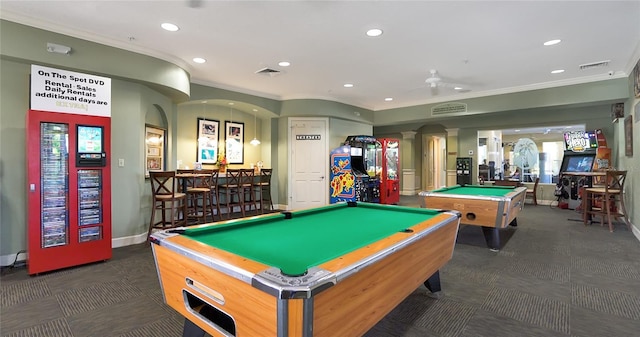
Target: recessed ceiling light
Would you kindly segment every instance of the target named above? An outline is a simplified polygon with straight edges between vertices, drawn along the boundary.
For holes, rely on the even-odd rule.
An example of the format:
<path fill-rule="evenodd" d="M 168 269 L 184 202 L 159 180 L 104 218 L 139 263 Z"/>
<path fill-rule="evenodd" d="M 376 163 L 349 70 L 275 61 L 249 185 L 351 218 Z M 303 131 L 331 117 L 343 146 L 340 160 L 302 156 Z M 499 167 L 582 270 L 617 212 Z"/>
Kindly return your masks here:
<path fill-rule="evenodd" d="M 393 101 L 393 98 L 389 97 L 384 99 L 386 101 Z"/>
<path fill-rule="evenodd" d="M 544 42 L 545 47 L 546 46 L 549 46 L 557 44 L 561 42 L 561 40 L 559 39 L 553 39 L 555 40 L 551 40 Z"/>
<path fill-rule="evenodd" d="M 290 62 L 286 61 L 282 61 L 278 63 L 279 66 L 286 67 L 290 66 Z"/>
<path fill-rule="evenodd" d="M 366 35 L 372 37 L 376 37 L 382 35 L 383 31 L 381 29 L 375 28 L 373 29 L 369 29 L 366 33 Z"/>
<path fill-rule="evenodd" d="M 551 71 L 552 74 L 557 74 L 562 73 L 566 70 L 562 69 L 559 69 Z"/>
<path fill-rule="evenodd" d="M 179 28 L 177 25 L 170 23 L 162 23 L 161 26 L 164 29 L 168 31 L 174 32 L 179 30 Z"/>
<path fill-rule="evenodd" d="M 464 88 L 460 87 L 454 87 L 454 90 L 461 90 Z"/>
<path fill-rule="evenodd" d="M 204 63 L 207 61 L 203 58 L 195 57 L 197 58 L 193 58 L 193 61 L 196 63 Z"/>
<path fill-rule="evenodd" d="M 354 85 L 350 83 L 347 83 L 343 85 L 345 88 L 350 88 L 354 86 Z"/>
<path fill-rule="evenodd" d="M 516 132 L 520 132 L 522 130 L 518 129 L 513 130 Z"/>

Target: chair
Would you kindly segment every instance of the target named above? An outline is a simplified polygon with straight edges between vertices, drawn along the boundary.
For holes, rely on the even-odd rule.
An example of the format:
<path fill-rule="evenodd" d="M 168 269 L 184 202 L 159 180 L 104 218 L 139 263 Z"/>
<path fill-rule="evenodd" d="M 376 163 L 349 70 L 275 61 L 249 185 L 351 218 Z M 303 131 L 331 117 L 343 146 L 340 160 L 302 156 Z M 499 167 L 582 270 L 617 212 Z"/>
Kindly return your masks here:
<path fill-rule="evenodd" d="M 601 224 L 604 225 L 604 219 L 606 216 L 610 232 L 613 232 L 612 219 L 621 218 L 631 231 L 630 223 L 627 218 L 627 214 L 624 202 L 623 192 L 627 171 L 607 170 L 605 176 L 604 186 L 590 187 L 584 189 L 584 199 L 583 220 L 586 225 L 591 219 L 592 215 L 601 216 Z"/>
<path fill-rule="evenodd" d="M 187 224 L 187 209 L 186 194 L 177 192 L 177 181 L 175 171 L 149 171 L 152 193 L 152 210 L 149 225 L 147 240 L 150 236 L 154 228 L 159 229 L 166 229 L 181 226 Z M 160 221 L 155 221 L 157 210 L 161 211 L 161 217 Z"/>
<path fill-rule="evenodd" d="M 220 190 L 218 195 L 224 195 L 225 199 L 223 204 L 226 206 L 227 214 L 227 219 L 231 218 L 236 206 L 239 207 L 243 217 L 245 216 L 244 199 L 241 188 L 241 169 L 227 169 L 225 182 L 219 185 Z"/>
<path fill-rule="evenodd" d="M 213 169 L 211 177 L 211 187 L 210 185 L 211 199 L 212 207 L 214 207 L 216 212 L 215 213 L 220 221 L 222 219 L 222 215 L 220 205 L 219 182 L 219 177 L 220 169 Z M 212 212 L 212 221 L 216 221 L 214 215 Z"/>
<path fill-rule="evenodd" d="M 240 192 L 242 199 L 242 204 L 243 210 L 248 204 L 250 212 L 252 207 L 257 210 L 256 199 L 253 186 L 254 186 L 254 169 L 241 169 L 240 186 Z"/>
<path fill-rule="evenodd" d="M 533 187 L 532 189 L 527 189 L 526 192 L 526 197 L 531 197 L 534 205 L 538 205 L 537 198 L 537 191 L 540 178 L 536 176 Z"/>
<path fill-rule="evenodd" d="M 271 189 L 270 180 L 271 182 L 272 169 L 261 169 L 259 174 L 259 178 L 255 181 L 254 188 L 256 195 L 256 201 L 260 207 L 260 213 L 264 214 L 265 205 L 269 205 L 269 211 L 273 211 L 273 205 L 271 195 Z"/>
<path fill-rule="evenodd" d="M 212 220 L 214 214 L 211 191 L 213 170 L 199 170 L 194 172 L 193 175 L 188 181 L 186 190 L 188 209 L 188 217 L 195 218 L 197 223 L 206 223 L 207 216 L 211 214 Z"/>

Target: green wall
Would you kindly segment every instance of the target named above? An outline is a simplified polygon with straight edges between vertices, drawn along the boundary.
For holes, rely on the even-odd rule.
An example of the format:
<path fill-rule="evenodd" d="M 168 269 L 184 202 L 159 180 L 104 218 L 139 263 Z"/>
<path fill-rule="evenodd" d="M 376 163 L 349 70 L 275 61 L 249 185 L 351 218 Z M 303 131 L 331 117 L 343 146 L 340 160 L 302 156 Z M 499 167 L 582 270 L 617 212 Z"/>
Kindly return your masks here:
<path fill-rule="evenodd" d="M 325 117 L 329 119 L 331 147 L 336 146 L 349 134 L 393 135 L 401 139 L 402 131 L 417 131 L 413 152 L 404 154 L 412 157 L 418 176 L 421 171 L 421 137 L 441 133 L 446 128 L 459 128 L 459 154 L 476 148 L 477 130 L 546 125 L 586 123 L 587 129 L 602 128 L 614 149 L 613 164 L 629 171 L 628 189 L 638 190 L 638 154 L 640 150 L 640 137 L 634 137 L 635 159 L 624 155 L 624 126 L 622 122 L 612 124 L 609 118 L 610 103 L 625 101 L 625 116 L 631 115 L 639 99 L 632 99 L 631 79 L 616 79 L 586 84 L 464 100 L 470 110 L 466 114 L 435 116 L 430 114 L 431 104 L 375 112 L 342 103 L 315 99 L 281 101 L 189 83 L 189 74 L 179 66 L 154 58 L 59 34 L 0 20 L 0 206 L 0 258 L 3 265 L 17 252 L 26 248 L 26 194 L 25 119 L 29 101 L 29 80 L 30 64 L 36 64 L 104 76 L 112 78 L 112 198 L 114 247 L 135 243 L 145 238 L 150 210 L 150 188 L 144 176 L 144 131 L 146 123 L 167 128 L 167 169 L 175 169 L 177 158 L 187 162 L 195 153 L 191 146 L 195 141 L 196 119 L 200 114 L 188 100 L 207 100 L 232 101 L 246 108 L 260 109 L 256 124 L 250 109 L 233 114 L 246 125 L 245 138 L 252 139 L 254 129 L 263 144 L 258 149 L 247 149 L 245 164 L 261 159 L 277 173 L 273 180 L 276 203 L 287 205 L 288 153 L 288 118 L 293 117 Z M 74 52 L 69 56 L 45 52 L 46 41 L 72 46 Z M 639 216 L 633 209 L 640 206 L 640 200 L 628 193 L 626 197 L 634 223 L 640 223 Z M 222 121 L 226 118 L 226 108 L 213 107 L 211 112 Z M 634 122 L 633 129 L 637 136 L 640 124 Z M 118 159 L 124 159 L 124 167 L 117 167 Z"/>

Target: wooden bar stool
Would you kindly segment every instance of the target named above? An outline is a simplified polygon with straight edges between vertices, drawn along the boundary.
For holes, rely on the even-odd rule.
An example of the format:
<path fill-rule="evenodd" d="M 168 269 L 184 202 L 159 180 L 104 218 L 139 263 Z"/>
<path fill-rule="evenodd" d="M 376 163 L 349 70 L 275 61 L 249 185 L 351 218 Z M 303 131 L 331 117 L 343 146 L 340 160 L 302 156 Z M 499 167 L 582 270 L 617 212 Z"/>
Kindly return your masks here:
<path fill-rule="evenodd" d="M 270 180 L 271 182 L 272 169 L 260 169 L 259 177 L 256 181 L 254 187 L 255 192 L 257 201 L 260 207 L 260 213 L 264 215 L 265 206 L 269 206 L 269 212 L 273 210 L 273 206 L 272 202 Z"/>
<path fill-rule="evenodd" d="M 254 169 L 241 169 L 240 188 L 240 194 L 242 195 L 243 203 L 243 208 L 247 208 L 245 207 L 248 206 L 248 211 L 252 211 L 252 207 L 257 211 L 256 199 L 253 186 L 254 186 Z"/>
<path fill-rule="evenodd" d="M 217 216 L 219 220 L 222 220 L 221 208 L 220 206 L 219 181 L 219 169 L 213 169 L 211 177 L 211 184 L 210 188 L 212 208 L 216 211 L 215 216 Z M 216 221 L 213 213 L 212 214 L 212 221 Z"/>
<path fill-rule="evenodd" d="M 224 205 L 226 206 L 227 214 L 227 219 L 231 218 L 237 205 L 243 217 L 245 216 L 244 201 L 243 195 L 241 193 L 241 169 L 227 169 L 225 182 L 219 185 L 220 189 L 219 194 L 225 196 Z"/>
<path fill-rule="evenodd" d="M 178 187 L 175 171 L 150 171 L 150 183 L 152 191 L 152 210 L 149 224 L 148 239 L 154 228 L 159 229 L 166 229 L 187 225 L 187 210 L 186 193 L 177 192 Z M 161 220 L 155 221 L 156 215 L 156 211 L 161 211 Z"/>
<path fill-rule="evenodd" d="M 630 221 L 628 221 L 623 192 L 627 171 L 606 170 L 604 186 L 584 188 L 584 197 L 585 199 L 583 213 L 583 218 L 585 225 L 589 222 L 590 217 L 594 215 L 601 217 L 601 225 L 604 225 L 604 219 L 606 216 L 610 232 L 613 232 L 613 228 L 612 219 L 621 218 L 631 231 Z"/>
<path fill-rule="evenodd" d="M 202 223 L 206 223 L 207 216 L 211 215 L 212 219 L 214 214 L 212 199 L 211 189 L 212 183 L 212 178 L 213 170 L 198 170 L 193 172 L 186 191 L 188 203 L 188 217 L 194 218 L 198 224 Z"/>

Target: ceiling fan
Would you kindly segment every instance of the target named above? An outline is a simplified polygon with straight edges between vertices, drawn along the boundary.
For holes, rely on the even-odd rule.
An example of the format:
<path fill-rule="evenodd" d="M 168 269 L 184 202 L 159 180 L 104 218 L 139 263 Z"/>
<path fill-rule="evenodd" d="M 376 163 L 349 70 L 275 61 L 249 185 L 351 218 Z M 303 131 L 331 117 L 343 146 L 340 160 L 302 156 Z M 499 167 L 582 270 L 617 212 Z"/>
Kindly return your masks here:
<path fill-rule="evenodd" d="M 187 0 L 187 6 L 193 8 L 199 8 L 203 6 L 203 0 Z"/>
<path fill-rule="evenodd" d="M 431 69 L 430 72 L 431 76 L 426 79 L 425 82 L 426 83 L 433 89 L 440 87 L 448 87 L 452 88 L 459 87 L 459 85 L 453 83 L 449 83 L 443 80 L 435 69 Z"/>

